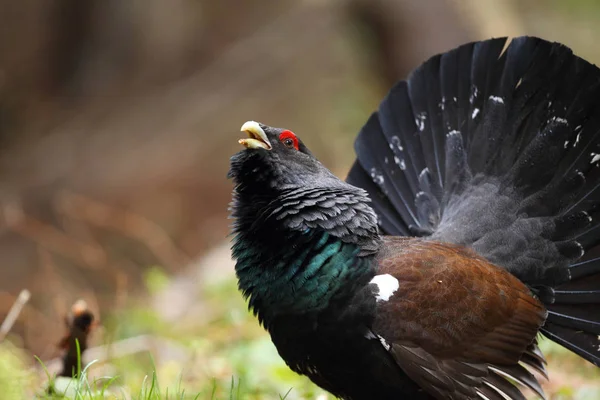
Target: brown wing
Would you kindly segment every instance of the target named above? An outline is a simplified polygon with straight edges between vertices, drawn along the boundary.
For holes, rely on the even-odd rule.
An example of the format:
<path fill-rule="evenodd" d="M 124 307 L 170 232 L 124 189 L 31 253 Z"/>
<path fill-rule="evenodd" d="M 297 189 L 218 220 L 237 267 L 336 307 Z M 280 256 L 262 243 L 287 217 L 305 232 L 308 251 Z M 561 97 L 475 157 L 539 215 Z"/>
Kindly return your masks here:
<path fill-rule="evenodd" d="M 508 377 L 531 388 L 543 397 L 543 393 L 535 377 L 519 364 L 519 360 L 544 373 L 544 362 L 535 342 L 535 338 L 546 317 L 546 309 L 519 280 L 504 270 L 491 264 L 471 250 L 458 246 L 417 239 L 390 238 L 385 241 L 385 249 L 381 254 L 377 274 L 389 274 L 398 279 L 399 287 L 387 301 L 377 301 L 377 314 L 373 329 L 374 333 L 384 339 L 401 368 L 427 391 L 438 399 L 525 399 L 519 390 L 504 378 Z"/>

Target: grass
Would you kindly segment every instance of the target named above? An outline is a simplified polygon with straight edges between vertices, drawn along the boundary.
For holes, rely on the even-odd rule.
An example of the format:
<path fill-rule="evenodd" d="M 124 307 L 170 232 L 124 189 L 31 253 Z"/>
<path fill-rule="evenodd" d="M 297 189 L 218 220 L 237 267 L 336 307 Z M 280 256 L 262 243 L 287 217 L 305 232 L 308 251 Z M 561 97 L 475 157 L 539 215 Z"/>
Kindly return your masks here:
<path fill-rule="evenodd" d="M 151 352 L 143 352 L 113 359 L 110 364 L 97 362 L 83 368 L 78 380 L 59 379 L 53 382 L 59 392 L 68 392 L 68 398 L 80 400 L 111 399 L 213 399 L 217 400 L 260 399 L 314 399 L 325 393 L 307 379 L 290 371 L 278 355 L 269 337 L 246 310 L 246 304 L 237 291 L 234 280 L 206 286 L 201 290 L 206 303 L 201 314 L 182 319 L 176 324 L 165 323 L 146 306 L 133 307 L 124 313 L 103 318 L 109 336 L 116 340 L 143 335 L 159 338 Z M 0 344 L 0 391 L 2 400 L 31 398 L 34 393 L 38 398 L 50 399 L 61 398 L 44 393 L 48 380 L 41 364 L 37 363 L 41 373 L 31 370 L 31 357 L 23 350 L 6 341 Z M 154 271 L 149 276 L 151 291 L 159 290 L 161 277 Z"/>
<path fill-rule="evenodd" d="M 135 307 L 106 321 L 107 328 L 115 340 L 147 333 L 160 339 L 151 351 L 112 359 L 109 364 L 96 362 L 83 368 L 78 380 L 57 379 L 53 384 L 62 392 L 67 392 L 68 398 L 80 400 L 113 399 L 131 399 L 148 400 L 171 399 L 251 400 L 256 399 L 334 399 L 306 379 L 290 371 L 279 357 L 268 336 L 247 311 L 245 303 L 237 291 L 233 280 L 203 287 L 202 294 L 206 304 L 199 312 L 182 319 L 175 325 L 163 322 L 145 306 Z M 549 399 L 564 400 L 590 400 L 600 398 L 600 374 L 598 369 L 579 359 L 568 351 L 548 341 L 542 341 L 542 347 L 549 361 L 552 381 L 544 386 Z M 36 373 L 31 369 L 30 355 L 8 341 L 0 343 L 0 392 L 6 400 L 31 398 L 34 394 L 41 399 L 55 399 L 60 397 L 46 395 L 47 380 L 44 372 Z M 163 278 L 153 276 L 155 286 Z"/>

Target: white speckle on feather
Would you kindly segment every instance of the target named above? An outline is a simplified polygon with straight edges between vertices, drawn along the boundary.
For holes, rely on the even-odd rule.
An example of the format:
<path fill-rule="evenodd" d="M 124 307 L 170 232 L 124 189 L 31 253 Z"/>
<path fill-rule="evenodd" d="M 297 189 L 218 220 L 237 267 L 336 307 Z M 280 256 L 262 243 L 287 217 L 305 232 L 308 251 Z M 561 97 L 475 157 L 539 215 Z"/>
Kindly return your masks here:
<path fill-rule="evenodd" d="M 380 342 L 386 350 L 390 350 L 390 346 L 387 342 L 382 336 L 374 334 L 373 332 L 369 330 L 365 335 L 365 338 L 371 340 L 378 339 Z"/>
<path fill-rule="evenodd" d="M 445 108 L 445 101 L 446 101 L 444 96 L 443 96 L 440 103 L 438 103 L 438 107 L 443 111 Z"/>
<path fill-rule="evenodd" d="M 457 100 L 457 97 L 453 97 L 453 100 L 456 104 Z"/>
<path fill-rule="evenodd" d="M 495 102 L 500 104 L 504 104 L 504 102 L 503 98 L 498 96 L 493 96 L 493 95 L 489 97 L 489 100 L 491 100 Z"/>
<path fill-rule="evenodd" d="M 472 119 L 475 119 L 479 112 L 479 109 L 477 108 L 475 108 L 472 113 Z"/>
<path fill-rule="evenodd" d="M 377 168 L 373 167 L 370 172 L 371 177 L 375 183 L 379 185 L 379 186 L 383 186 L 385 180 L 382 174 Z"/>
<path fill-rule="evenodd" d="M 564 146 L 565 150 L 568 146 L 569 144 L 569 141 L 565 141 Z"/>
<path fill-rule="evenodd" d="M 580 134 L 582 133 L 578 133 L 576 137 L 575 141 L 573 145 L 573 147 L 576 147 L 579 142 L 580 138 Z"/>
<path fill-rule="evenodd" d="M 548 104 L 547 108 L 548 107 L 549 109 L 552 105 L 552 101 L 549 101 Z"/>
<path fill-rule="evenodd" d="M 592 153 L 589 154 L 593 157 L 591 158 L 590 164 L 596 163 L 596 162 L 600 161 L 600 154 Z"/>
<path fill-rule="evenodd" d="M 382 344 L 385 349 L 389 351 L 390 347 L 390 346 L 384 338 L 378 335 L 379 340 L 381 344 Z"/>
<path fill-rule="evenodd" d="M 460 135 L 460 131 L 456 130 L 454 130 L 450 131 L 447 135 L 448 136 L 456 136 Z"/>
<path fill-rule="evenodd" d="M 420 178 L 421 178 L 428 174 L 429 172 L 428 168 L 427 167 L 425 168 L 420 172 L 419 177 Z"/>
<path fill-rule="evenodd" d="M 387 163 L 388 165 L 389 161 L 388 157 L 384 157 L 384 161 L 386 165 Z"/>
<path fill-rule="evenodd" d="M 395 156 L 394 159 L 395 162 L 401 170 L 405 170 L 406 169 L 406 165 L 404 159 L 401 159 Z"/>
<path fill-rule="evenodd" d="M 559 117 L 553 117 L 551 120 L 555 122 L 562 123 L 560 124 L 568 125 L 568 121 L 566 119 Z"/>
<path fill-rule="evenodd" d="M 389 274 L 380 274 L 373 277 L 370 283 L 377 285 L 379 291 L 376 297 L 377 301 L 388 301 L 391 296 L 398 290 L 399 286 L 399 282 L 396 278 Z"/>
<path fill-rule="evenodd" d="M 394 135 L 394 136 L 391 137 L 391 140 L 390 147 L 393 151 L 395 146 L 399 151 L 403 151 L 403 146 L 401 145 L 401 141 L 399 137 Z"/>
<path fill-rule="evenodd" d="M 416 124 L 419 131 L 421 132 L 424 130 L 425 126 L 425 122 L 427 118 L 427 116 L 426 112 L 422 112 L 416 115 L 415 124 Z"/>
<path fill-rule="evenodd" d="M 473 104 L 475 99 L 476 99 L 478 95 L 478 91 L 477 87 L 473 85 L 471 89 L 471 94 L 469 98 L 470 105 L 471 104 Z"/>

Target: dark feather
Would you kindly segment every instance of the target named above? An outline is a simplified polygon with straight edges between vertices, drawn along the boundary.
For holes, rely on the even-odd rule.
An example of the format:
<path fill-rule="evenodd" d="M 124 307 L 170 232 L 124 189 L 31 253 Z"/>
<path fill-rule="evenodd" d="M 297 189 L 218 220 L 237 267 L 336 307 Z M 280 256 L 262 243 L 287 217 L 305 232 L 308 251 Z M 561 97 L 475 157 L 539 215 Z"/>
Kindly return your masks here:
<path fill-rule="evenodd" d="M 591 337 L 599 331 L 600 321 L 600 258 L 597 254 L 588 261 L 581 257 L 600 243 L 600 76 L 598 68 L 573 54 L 566 46 L 530 37 L 512 39 L 507 48 L 503 38 L 468 44 L 431 58 L 391 90 L 356 141 L 358 166 L 369 168 L 379 149 L 386 149 L 383 137 L 392 149 L 392 142 L 401 144 L 406 168 L 397 179 L 401 184 L 386 181 L 386 188 L 373 205 L 384 204 L 385 197 L 396 200 L 385 213 L 401 219 L 393 224 L 409 227 L 409 233 L 470 247 L 491 262 L 504 268 L 531 287 L 550 309 L 548 323 L 542 332 L 562 344 L 573 338 L 576 342 L 567 346 L 593 363 L 600 363 L 600 353 L 597 342 L 568 334 L 569 330 L 587 332 Z M 349 175 L 350 180 L 360 172 L 357 166 Z M 382 163 L 380 173 L 391 179 Z M 376 194 L 367 184 L 365 188 L 373 198 Z M 391 229 L 388 219 L 382 229 Z"/>

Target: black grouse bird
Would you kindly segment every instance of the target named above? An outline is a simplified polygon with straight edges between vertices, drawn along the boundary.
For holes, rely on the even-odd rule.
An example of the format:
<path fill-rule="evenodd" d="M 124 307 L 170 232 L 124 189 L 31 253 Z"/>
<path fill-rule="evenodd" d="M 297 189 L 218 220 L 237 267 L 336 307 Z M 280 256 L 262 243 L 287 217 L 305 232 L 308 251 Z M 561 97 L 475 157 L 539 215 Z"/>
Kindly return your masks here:
<path fill-rule="evenodd" d="M 545 360 L 537 345 L 538 332 L 595 364 L 600 365 L 600 254 L 594 250 L 600 239 L 600 71 L 562 45 L 528 36 L 512 40 L 506 48 L 506 38 L 470 43 L 430 59 L 392 89 L 362 129 L 355 143 L 357 159 L 344 183 L 320 163 L 293 132 L 248 121 L 242 128 L 249 136 L 239 141 L 247 148 L 232 157 L 229 175 L 235 182 L 231 215 L 234 219 L 232 250 L 240 289 L 289 367 L 342 399 L 525 399 L 516 383 L 544 395 L 533 371 L 546 375 Z"/>

